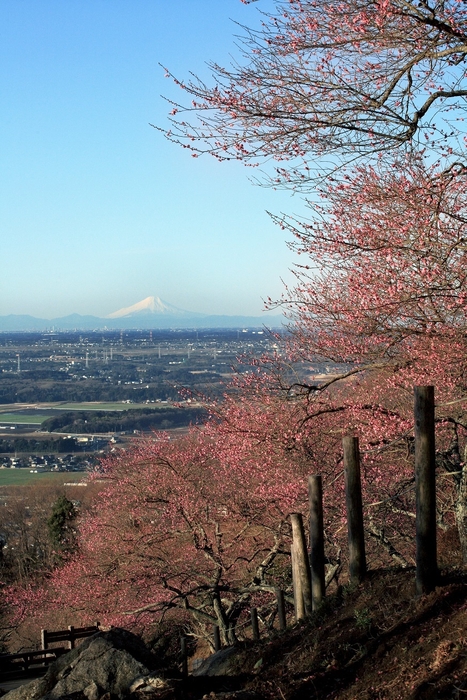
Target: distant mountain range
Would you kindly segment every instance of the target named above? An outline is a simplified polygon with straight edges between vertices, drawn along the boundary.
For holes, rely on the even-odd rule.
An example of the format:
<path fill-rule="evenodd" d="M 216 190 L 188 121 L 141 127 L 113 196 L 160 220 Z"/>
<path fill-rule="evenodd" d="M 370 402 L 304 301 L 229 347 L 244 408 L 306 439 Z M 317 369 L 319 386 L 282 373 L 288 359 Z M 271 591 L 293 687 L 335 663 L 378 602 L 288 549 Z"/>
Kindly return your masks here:
<path fill-rule="evenodd" d="M 284 320 L 282 316 L 272 316 L 266 315 L 257 317 L 241 316 L 210 315 L 182 310 L 166 302 L 155 296 L 151 296 L 131 306 L 123 308 L 110 314 L 104 318 L 86 315 L 72 314 L 64 317 L 49 319 L 42 319 L 27 315 L 14 315 L 0 316 L 0 332 L 29 331 L 66 330 L 101 330 L 106 328 L 110 330 L 190 328 L 220 328 L 263 327 L 278 328 L 283 324 Z"/>

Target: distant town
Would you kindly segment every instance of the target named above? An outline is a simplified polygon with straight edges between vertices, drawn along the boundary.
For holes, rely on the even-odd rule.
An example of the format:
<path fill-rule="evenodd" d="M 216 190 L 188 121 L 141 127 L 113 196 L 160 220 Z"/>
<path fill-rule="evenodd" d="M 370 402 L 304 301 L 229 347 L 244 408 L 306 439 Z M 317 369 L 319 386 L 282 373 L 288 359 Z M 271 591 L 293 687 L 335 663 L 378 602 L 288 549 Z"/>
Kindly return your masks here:
<path fill-rule="evenodd" d="M 86 470 L 95 462 L 96 458 L 154 430 L 185 431 L 190 423 L 201 422 L 205 416 L 203 397 L 220 397 L 235 372 L 252 371 L 251 365 L 242 363 L 242 358 L 255 358 L 278 349 L 277 338 L 265 329 L 216 329 L 212 330 L 146 330 L 132 331 L 0 333 L 0 467 L 28 469 L 33 472 Z"/>

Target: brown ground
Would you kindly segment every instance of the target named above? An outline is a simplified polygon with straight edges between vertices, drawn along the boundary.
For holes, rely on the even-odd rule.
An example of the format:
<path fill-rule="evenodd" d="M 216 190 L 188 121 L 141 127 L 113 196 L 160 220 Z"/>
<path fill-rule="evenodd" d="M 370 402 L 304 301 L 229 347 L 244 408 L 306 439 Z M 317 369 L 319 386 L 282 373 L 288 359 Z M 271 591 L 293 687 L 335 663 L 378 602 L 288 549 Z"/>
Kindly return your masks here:
<path fill-rule="evenodd" d="M 460 569 L 444 572 L 440 586 L 432 593 L 417 599 L 415 595 L 414 570 L 372 571 L 365 583 L 357 587 L 344 587 L 334 596 L 327 599 L 321 611 L 309 623 L 297 625 L 269 640 L 251 644 L 239 650 L 234 663 L 236 677 L 188 679 L 181 697 L 189 699 L 202 698 L 229 700 L 235 698 L 261 698 L 265 700 L 322 700 L 326 698 L 340 700 L 430 700 L 467 698 L 467 574 Z"/>
<path fill-rule="evenodd" d="M 265 698 L 283 698 L 287 700 L 306 698 L 337 698 L 341 700 L 375 700 L 459 698 L 467 696 L 467 579 L 462 575 L 453 576 L 431 594 L 416 600 L 414 594 L 414 571 L 390 571 L 373 573 L 366 582 L 353 591 L 344 590 L 342 595 L 327 603 L 328 608 L 314 624 L 296 628 L 263 647 L 261 673 L 250 684 Z"/>

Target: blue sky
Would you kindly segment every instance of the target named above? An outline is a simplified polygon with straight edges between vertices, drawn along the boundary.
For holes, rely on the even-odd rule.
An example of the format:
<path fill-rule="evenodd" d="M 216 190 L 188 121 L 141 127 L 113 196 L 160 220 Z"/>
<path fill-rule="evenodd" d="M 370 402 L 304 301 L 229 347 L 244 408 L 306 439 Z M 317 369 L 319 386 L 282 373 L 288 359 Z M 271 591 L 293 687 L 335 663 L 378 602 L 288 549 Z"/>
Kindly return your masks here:
<path fill-rule="evenodd" d="M 255 186 L 249 182 L 249 170 L 238 164 L 220 164 L 210 157 L 196 159 L 169 142 L 148 124 L 167 125 L 168 105 L 160 96 L 182 98 L 181 91 L 166 78 L 159 62 L 183 79 L 192 71 L 208 78 L 205 61 L 229 62 L 229 54 L 238 55 L 234 35 L 240 31 L 230 19 L 252 26 L 259 24 L 258 9 L 272 8 L 271 0 L 245 5 L 235 0 L 2 0 L 0 7 L 0 135 L 0 212 L 1 240 L 0 315 L 25 313 L 50 318 L 74 312 L 102 316 L 154 294 L 181 308 L 208 313 L 256 315 L 262 311 L 262 298 L 281 296 L 281 279 L 290 280 L 293 257 L 285 245 L 283 232 L 270 221 L 265 211 L 299 212 L 301 202 L 289 194 Z"/>

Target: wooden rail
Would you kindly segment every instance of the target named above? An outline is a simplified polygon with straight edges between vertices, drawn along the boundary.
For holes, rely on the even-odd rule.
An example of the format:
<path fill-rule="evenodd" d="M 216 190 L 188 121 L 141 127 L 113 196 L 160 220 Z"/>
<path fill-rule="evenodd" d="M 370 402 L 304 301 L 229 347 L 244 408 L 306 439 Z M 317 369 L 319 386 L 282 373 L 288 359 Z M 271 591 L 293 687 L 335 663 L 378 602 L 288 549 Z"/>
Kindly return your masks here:
<path fill-rule="evenodd" d="M 91 636 L 99 631 L 99 622 L 95 625 L 87 627 L 77 628 L 69 626 L 67 630 L 51 631 L 41 630 L 41 646 L 43 650 L 49 649 L 49 645 L 58 642 L 67 642 L 70 650 L 74 648 L 76 640 Z"/>
<path fill-rule="evenodd" d="M 50 650 L 26 651 L 15 654 L 4 654 L 0 655 L 0 676 L 4 678 L 7 677 L 19 677 L 26 676 L 30 673 L 35 671 L 46 670 L 46 667 L 60 656 L 68 652 L 68 649 L 64 647 L 60 647 Z"/>
<path fill-rule="evenodd" d="M 75 647 L 76 640 L 91 636 L 99 631 L 99 623 L 95 625 L 87 627 L 77 628 L 70 626 L 65 630 L 51 631 L 45 630 L 41 630 L 41 649 L 33 651 L 25 651 L 14 654 L 0 654 L 0 678 L 19 678 L 29 676 L 42 670 L 45 672 L 47 666 L 59 657 Z M 67 642 L 67 646 L 61 646 L 50 648 L 49 644 L 55 644 L 61 642 Z"/>

